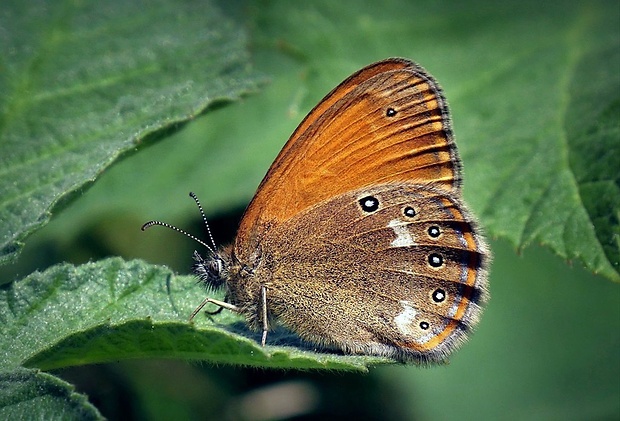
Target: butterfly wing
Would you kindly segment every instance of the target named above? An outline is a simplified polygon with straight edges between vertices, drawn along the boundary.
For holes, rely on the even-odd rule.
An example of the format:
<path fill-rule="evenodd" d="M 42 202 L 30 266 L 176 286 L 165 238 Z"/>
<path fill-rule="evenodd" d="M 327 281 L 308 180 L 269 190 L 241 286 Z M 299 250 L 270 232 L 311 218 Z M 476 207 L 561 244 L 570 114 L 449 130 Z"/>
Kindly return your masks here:
<path fill-rule="evenodd" d="M 307 209 L 267 234 L 264 252 L 264 262 L 256 277 L 270 279 L 267 288 L 270 312 L 284 324 L 310 341 L 358 353 L 381 355 L 419 363 L 443 361 L 464 339 L 477 322 L 486 294 L 486 275 L 489 257 L 486 244 L 464 204 L 459 199 L 437 187 L 407 183 L 389 183 L 345 193 Z M 261 270 L 269 272 L 264 277 Z"/>
<path fill-rule="evenodd" d="M 433 182 L 437 187 L 456 194 L 460 191 L 460 161 L 453 140 L 448 109 L 440 88 L 431 76 L 415 63 L 402 59 L 389 59 L 371 65 L 355 73 L 332 91 L 312 110 L 295 131 L 273 163 L 246 211 L 240 225 L 235 245 L 236 254 L 243 260 L 255 249 L 267 225 L 276 225 L 309 207 L 328 198 L 372 184 L 404 181 L 420 183 Z"/>

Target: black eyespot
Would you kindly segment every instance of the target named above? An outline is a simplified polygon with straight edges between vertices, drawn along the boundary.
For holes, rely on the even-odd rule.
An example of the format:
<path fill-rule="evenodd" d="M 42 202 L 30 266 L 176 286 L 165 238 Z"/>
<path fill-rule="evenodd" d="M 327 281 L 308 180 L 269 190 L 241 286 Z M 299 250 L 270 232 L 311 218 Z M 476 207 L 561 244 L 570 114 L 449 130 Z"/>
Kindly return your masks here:
<path fill-rule="evenodd" d="M 439 288 L 434 291 L 433 290 L 432 297 L 433 301 L 437 303 L 441 303 L 441 302 L 445 301 L 446 297 L 446 293 L 443 289 Z"/>
<path fill-rule="evenodd" d="M 419 325 L 421 329 L 426 330 L 430 328 L 428 327 L 430 327 L 428 322 L 423 321 L 422 323 L 421 321 Z"/>
<path fill-rule="evenodd" d="M 359 203 L 362 209 L 366 212 L 373 212 L 377 210 L 379 206 L 379 202 L 378 199 L 372 196 L 367 196 L 360 199 L 359 198 Z"/>
<path fill-rule="evenodd" d="M 443 258 L 440 254 L 434 253 L 433 253 L 428 256 L 428 262 L 432 267 L 437 268 L 441 267 L 443 264 Z"/>
<path fill-rule="evenodd" d="M 438 226 L 432 226 L 428 228 L 428 235 L 433 238 L 437 238 L 440 236 L 441 232 Z"/>
<path fill-rule="evenodd" d="M 409 206 L 406 206 L 403 212 L 405 216 L 410 217 L 414 217 L 416 214 L 416 212 L 414 208 Z"/>
<path fill-rule="evenodd" d="M 397 113 L 397 112 L 393 107 L 392 109 L 391 107 L 386 110 L 386 116 L 388 117 L 392 117 L 396 115 Z"/>

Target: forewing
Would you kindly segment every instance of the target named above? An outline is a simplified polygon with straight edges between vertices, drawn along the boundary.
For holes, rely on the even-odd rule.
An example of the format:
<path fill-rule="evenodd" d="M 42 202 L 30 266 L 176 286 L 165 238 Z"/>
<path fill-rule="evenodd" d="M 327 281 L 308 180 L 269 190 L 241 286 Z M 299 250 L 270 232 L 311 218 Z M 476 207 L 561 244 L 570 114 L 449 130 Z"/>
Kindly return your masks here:
<path fill-rule="evenodd" d="M 236 241 L 236 253 L 243 259 L 253 252 L 260 241 L 266 226 L 275 225 L 322 201 L 362 187 L 398 181 L 420 183 L 432 182 L 435 186 L 456 196 L 460 195 L 460 161 L 453 141 L 448 109 L 439 86 L 423 69 L 410 61 L 399 59 L 389 59 L 369 66 L 354 74 L 331 92 L 314 108 L 298 127 L 273 163 L 243 217 Z"/>

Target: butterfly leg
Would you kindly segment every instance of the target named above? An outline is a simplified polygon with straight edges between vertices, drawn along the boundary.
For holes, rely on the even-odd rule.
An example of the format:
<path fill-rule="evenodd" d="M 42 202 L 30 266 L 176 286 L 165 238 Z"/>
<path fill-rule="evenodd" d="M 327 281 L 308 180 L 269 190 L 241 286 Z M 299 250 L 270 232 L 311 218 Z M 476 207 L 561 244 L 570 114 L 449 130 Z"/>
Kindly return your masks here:
<path fill-rule="evenodd" d="M 216 315 L 220 313 L 224 308 L 225 307 L 220 306 L 217 310 L 211 311 L 205 311 L 206 314 L 211 315 Z M 229 298 L 228 294 L 226 294 L 224 298 L 224 302 L 226 303 L 227 302 Z"/>
<path fill-rule="evenodd" d="M 192 313 L 190 316 L 189 321 L 193 320 L 193 319 L 202 309 L 207 303 L 212 303 L 221 307 L 219 308 L 225 308 L 235 312 L 239 313 L 240 311 L 239 307 L 235 306 L 235 305 L 214 299 L 207 297 Z"/>
<path fill-rule="evenodd" d="M 266 343 L 267 334 L 268 330 L 267 305 L 266 294 L 266 287 L 263 285 L 261 288 L 262 311 L 263 327 L 263 332 L 262 336 L 261 345 L 264 347 Z"/>

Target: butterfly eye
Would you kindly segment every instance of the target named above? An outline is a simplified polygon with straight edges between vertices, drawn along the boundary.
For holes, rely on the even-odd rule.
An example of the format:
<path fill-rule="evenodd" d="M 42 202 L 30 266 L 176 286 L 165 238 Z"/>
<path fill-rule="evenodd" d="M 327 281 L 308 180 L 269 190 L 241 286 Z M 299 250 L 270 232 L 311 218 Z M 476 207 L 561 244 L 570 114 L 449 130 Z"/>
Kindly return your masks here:
<path fill-rule="evenodd" d="M 360 199 L 359 198 L 359 203 L 363 211 L 368 212 L 368 213 L 373 212 L 377 210 L 379 206 L 379 202 L 378 199 L 372 196 L 367 196 Z"/>
<path fill-rule="evenodd" d="M 386 116 L 388 117 L 392 117 L 396 115 L 397 113 L 397 112 L 393 107 L 392 109 L 391 107 L 386 110 Z"/>
<path fill-rule="evenodd" d="M 428 256 L 428 262 L 430 266 L 434 268 L 438 268 L 442 266 L 443 264 L 443 258 L 440 254 L 434 253 L 433 253 Z"/>
<path fill-rule="evenodd" d="M 428 330 L 429 328 L 430 327 L 428 322 L 423 321 L 422 323 L 421 321 L 419 325 L 422 330 Z"/>
<path fill-rule="evenodd" d="M 440 236 L 441 232 L 438 226 L 432 226 L 428 228 L 428 235 L 433 238 L 437 238 Z"/>
<path fill-rule="evenodd" d="M 436 303 L 440 303 L 446 300 L 446 293 L 443 289 L 439 288 L 435 290 L 434 290 L 431 296 L 432 296 L 433 301 Z"/>
<path fill-rule="evenodd" d="M 208 263 L 210 273 L 214 275 L 219 275 L 222 271 L 222 263 L 220 259 L 215 259 L 211 261 Z"/>
<path fill-rule="evenodd" d="M 415 216 L 416 214 L 416 212 L 414 208 L 409 206 L 406 206 L 403 212 L 406 217 L 410 217 L 411 218 Z"/>

